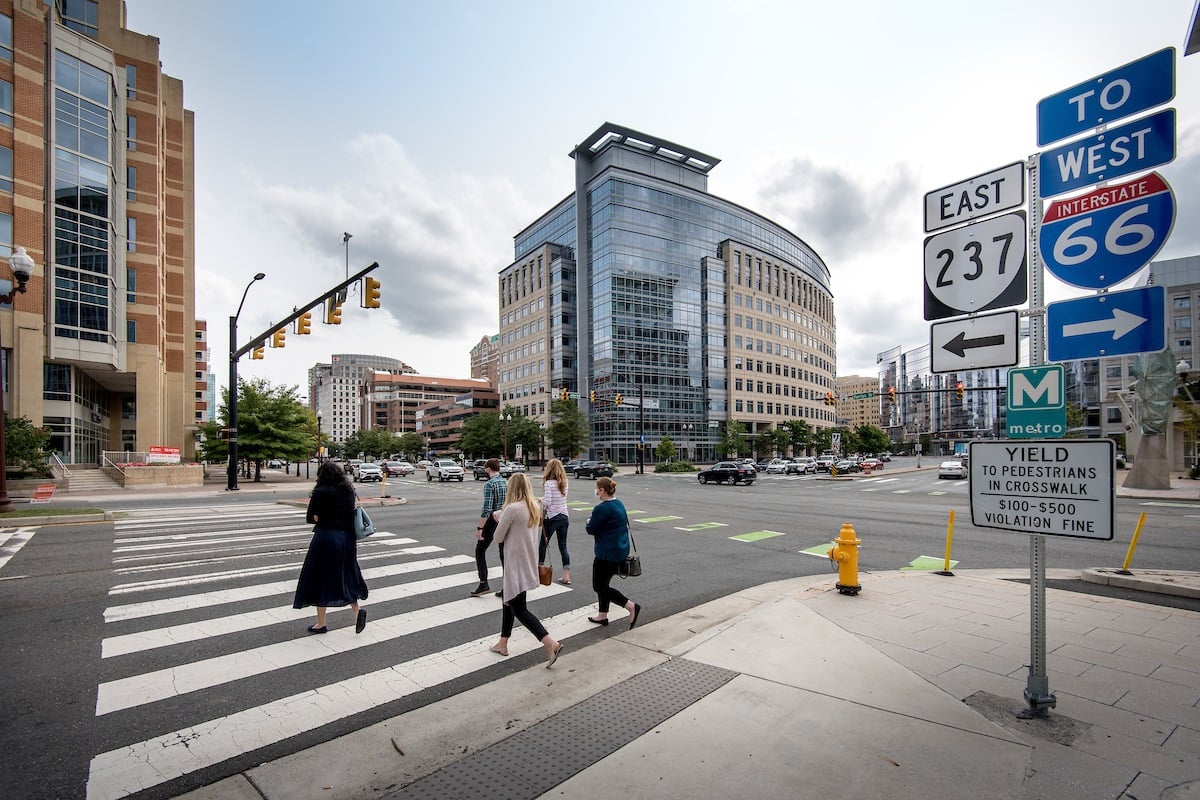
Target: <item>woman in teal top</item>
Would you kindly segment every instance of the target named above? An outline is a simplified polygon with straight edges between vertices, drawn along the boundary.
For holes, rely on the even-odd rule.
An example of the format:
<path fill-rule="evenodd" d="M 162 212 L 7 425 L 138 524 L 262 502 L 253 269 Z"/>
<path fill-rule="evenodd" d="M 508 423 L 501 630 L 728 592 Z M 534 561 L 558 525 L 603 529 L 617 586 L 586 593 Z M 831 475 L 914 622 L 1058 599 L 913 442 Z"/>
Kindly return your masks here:
<path fill-rule="evenodd" d="M 609 624 L 608 613 L 611 602 L 623 607 L 629 612 L 630 628 L 636 625 L 642 607 L 625 597 L 621 592 L 610 585 L 618 570 L 629 554 L 630 544 L 628 516 L 622 502 L 615 497 L 617 483 L 608 477 L 602 477 L 596 480 L 596 494 L 601 502 L 596 505 L 586 523 L 586 532 L 594 538 L 593 587 L 599 598 L 599 614 L 588 618 L 591 623 L 605 626 Z"/>

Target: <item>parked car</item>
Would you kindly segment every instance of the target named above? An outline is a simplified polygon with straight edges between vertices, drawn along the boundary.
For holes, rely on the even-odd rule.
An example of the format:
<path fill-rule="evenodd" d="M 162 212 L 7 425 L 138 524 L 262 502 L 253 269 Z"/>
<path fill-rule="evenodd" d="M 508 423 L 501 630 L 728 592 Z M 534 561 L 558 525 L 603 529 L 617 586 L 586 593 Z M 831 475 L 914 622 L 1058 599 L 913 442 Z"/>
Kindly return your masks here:
<path fill-rule="evenodd" d="M 383 472 L 379 465 L 367 462 L 364 462 L 357 465 L 353 474 L 353 480 L 356 482 L 363 482 L 374 481 L 379 482 L 383 480 Z"/>
<path fill-rule="evenodd" d="M 717 483 L 728 483 L 734 485 L 739 483 L 752 484 L 757 476 L 757 471 L 751 466 L 738 462 L 726 461 L 717 463 L 708 469 L 701 471 L 697 477 L 699 483 L 706 484 L 710 482 Z"/>
<path fill-rule="evenodd" d="M 787 466 L 788 462 L 783 459 L 775 458 L 766 463 L 764 470 L 767 474 L 784 474 L 787 470 Z"/>
<path fill-rule="evenodd" d="M 612 477 L 614 473 L 612 466 L 606 462 L 602 462 L 590 460 L 581 463 L 577 468 L 575 472 L 575 477 L 580 479 L 585 478 L 596 478 L 604 476 Z"/>
<path fill-rule="evenodd" d="M 862 467 L 856 462 L 849 460 L 840 460 L 834 466 L 837 474 L 841 475 L 862 472 Z"/>
<path fill-rule="evenodd" d="M 406 476 L 414 473 L 415 469 L 411 463 L 404 461 L 387 461 L 382 466 L 385 475 L 389 477 L 400 476 Z"/>
<path fill-rule="evenodd" d="M 748 467 L 753 470 L 757 473 L 758 471 L 757 464 L 754 459 L 750 458 L 741 458 L 734 462 Z"/>
<path fill-rule="evenodd" d="M 486 470 L 487 459 L 479 459 L 470 463 L 469 467 L 472 472 L 474 480 L 486 480 L 490 477 Z"/>
<path fill-rule="evenodd" d="M 267 464 L 267 468 L 278 469 L 283 469 L 286 465 L 284 461 L 280 459 L 271 459 Z"/>
<path fill-rule="evenodd" d="M 524 464 L 517 462 L 501 462 L 500 470 L 499 474 L 503 477 L 507 478 L 516 473 L 523 472 L 527 472 L 527 468 Z"/>
<path fill-rule="evenodd" d="M 823 455 L 816 458 L 815 463 L 818 471 L 823 472 L 829 472 L 832 466 L 837 463 L 837 459 L 832 456 Z"/>
<path fill-rule="evenodd" d="M 945 461 L 940 464 L 938 471 L 938 478 L 967 479 L 968 475 L 968 471 L 967 467 L 962 461 L 956 460 Z"/>
<path fill-rule="evenodd" d="M 878 457 L 881 461 L 888 462 L 892 461 L 892 454 L 889 452 L 884 452 L 880 454 L 879 453 Z"/>
<path fill-rule="evenodd" d="M 437 459 L 426 468 L 427 482 L 432 481 L 435 477 L 441 482 L 452 480 L 464 481 L 464 472 L 463 468 L 451 459 Z"/>
<path fill-rule="evenodd" d="M 583 461 L 580 459 L 571 459 L 563 464 L 565 472 L 569 475 L 573 475 L 578 467 Z"/>
<path fill-rule="evenodd" d="M 860 461 L 860 466 L 864 471 L 868 469 L 873 470 L 871 471 L 884 469 L 884 462 L 878 458 L 867 458 Z"/>
<path fill-rule="evenodd" d="M 798 457 L 791 460 L 787 466 L 786 474 L 811 474 L 817 471 L 816 459 L 812 457 Z"/>
<path fill-rule="evenodd" d="M 430 460 L 425 459 L 421 459 L 417 465 L 419 469 L 427 470 L 431 464 Z"/>

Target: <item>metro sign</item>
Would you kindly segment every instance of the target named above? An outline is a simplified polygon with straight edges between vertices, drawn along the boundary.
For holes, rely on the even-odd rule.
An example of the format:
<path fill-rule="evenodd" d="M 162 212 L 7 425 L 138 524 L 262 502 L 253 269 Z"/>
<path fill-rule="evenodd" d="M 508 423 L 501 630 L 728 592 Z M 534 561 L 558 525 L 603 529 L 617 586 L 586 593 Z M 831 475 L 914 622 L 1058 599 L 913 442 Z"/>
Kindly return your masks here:
<path fill-rule="evenodd" d="M 1061 364 L 1009 369 L 1008 374 L 1006 400 L 1006 425 L 1008 438 L 1059 438 L 1065 436 L 1067 429 L 1065 398 L 1065 371 Z"/>
<path fill-rule="evenodd" d="M 1053 202 L 1045 214 L 1040 232 L 1039 243 L 1044 264 L 1049 271 L 1065 283 L 1082 288 L 1095 289 L 1107 288 L 1128 278 L 1152 260 L 1169 237 L 1175 218 L 1175 201 L 1171 188 L 1156 171 L 1123 184 L 1105 187 L 1081 196 Z"/>

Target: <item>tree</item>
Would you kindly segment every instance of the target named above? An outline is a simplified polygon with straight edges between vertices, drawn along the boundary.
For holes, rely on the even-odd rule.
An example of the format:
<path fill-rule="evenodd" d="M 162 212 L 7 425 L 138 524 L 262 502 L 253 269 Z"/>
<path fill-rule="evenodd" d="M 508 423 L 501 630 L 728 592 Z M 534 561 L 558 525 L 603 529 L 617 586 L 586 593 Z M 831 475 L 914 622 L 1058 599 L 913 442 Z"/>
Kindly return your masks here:
<path fill-rule="evenodd" d="M 297 387 L 273 387 L 266 379 L 238 380 L 238 442 L 239 458 L 255 464 L 254 481 L 261 481 L 261 469 L 267 458 L 279 458 L 289 461 L 307 460 L 316 449 L 321 437 L 315 414 L 301 405 L 297 398 Z M 228 388 L 223 394 L 222 416 L 228 421 Z"/>
<path fill-rule="evenodd" d="M 198 456 L 203 462 L 218 463 L 226 461 L 228 457 L 228 445 L 226 440 L 221 437 L 222 425 L 217 421 L 211 420 L 199 426 L 203 437 L 198 452 Z"/>
<path fill-rule="evenodd" d="M 362 454 L 371 458 L 387 458 L 391 453 L 397 452 L 399 443 L 397 437 L 391 431 L 381 428 L 357 431 L 346 440 L 345 445 L 346 452 L 356 455 Z"/>
<path fill-rule="evenodd" d="M 396 451 L 404 454 L 407 459 L 413 461 L 418 461 L 424 457 L 425 445 L 425 440 L 421 435 L 414 432 L 407 432 L 400 435 L 397 440 Z"/>
<path fill-rule="evenodd" d="M 821 428 L 816 430 L 812 437 L 812 443 L 815 449 L 822 453 L 832 450 L 832 435 L 835 429 L 831 428 Z"/>
<path fill-rule="evenodd" d="M 551 404 L 552 423 L 547 431 L 547 441 L 555 454 L 561 457 L 571 457 L 585 449 L 590 441 L 590 422 L 574 400 L 554 400 Z"/>
<path fill-rule="evenodd" d="M 854 434 L 861 452 L 868 453 L 878 453 L 890 449 L 890 439 L 887 433 L 877 426 L 873 425 L 862 425 L 855 429 Z"/>
<path fill-rule="evenodd" d="M 467 455 L 473 457 L 491 457 L 500 455 L 502 439 L 500 416 L 498 412 L 486 412 L 473 415 L 464 423 L 458 443 L 458 447 Z"/>
<path fill-rule="evenodd" d="M 669 437 L 664 435 L 660 442 L 656 447 L 655 452 L 656 456 L 659 461 L 670 461 L 677 455 L 677 449 L 674 443 Z"/>
<path fill-rule="evenodd" d="M 50 451 L 48 445 L 51 434 L 48 429 L 34 426 L 30 419 L 23 417 L 12 418 L 5 414 L 5 441 L 4 452 L 7 468 L 14 468 L 20 472 L 28 472 L 44 475 L 49 471 L 45 460 Z"/>
<path fill-rule="evenodd" d="M 808 455 L 813 433 L 810 423 L 806 420 L 794 419 L 783 422 L 781 426 L 787 431 L 792 449 L 792 456 Z"/>
<path fill-rule="evenodd" d="M 746 428 L 742 423 L 732 420 L 727 420 L 721 431 L 721 438 L 717 445 L 717 455 L 722 458 L 735 458 L 742 449 L 746 433 Z"/>
<path fill-rule="evenodd" d="M 1080 438 L 1084 437 L 1084 432 L 1082 429 L 1086 427 L 1087 423 L 1087 413 L 1080 404 L 1072 402 L 1066 402 L 1065 407 L 1067 422 L 1067 432 L 1065 438 Z"/>

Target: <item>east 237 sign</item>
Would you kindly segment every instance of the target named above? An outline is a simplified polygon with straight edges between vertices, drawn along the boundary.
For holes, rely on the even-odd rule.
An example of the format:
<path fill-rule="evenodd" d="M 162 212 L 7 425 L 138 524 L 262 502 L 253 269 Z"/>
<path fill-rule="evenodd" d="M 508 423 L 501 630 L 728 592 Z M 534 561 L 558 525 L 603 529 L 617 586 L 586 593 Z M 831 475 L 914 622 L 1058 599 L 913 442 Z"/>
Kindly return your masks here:
<path fill-rule="evenodd" d="M 997 309 L 1024 303 L 1027 298 L 1027 259 L 1025 213 L 1017 211 L 928 237 L 924 246 L 924 268 L 925 274 L 924 315 L 926 320 L 935 320 L 962 314 Z"/>
<path fill-rule="evenodd" d="M 1109 287 L 1126 279 L 1151 260 L 1167 241 L 1175 219 L 1175 203 L 1171 188 L 1156 171 L 1126 183 L 1103 188 L 1084 195 L 1052 203 L 1045 215 L 1041 229 L 1039 249 L 1047 269 L 1065 283 L 1082 288 L 1097 289 Z"/>

